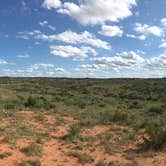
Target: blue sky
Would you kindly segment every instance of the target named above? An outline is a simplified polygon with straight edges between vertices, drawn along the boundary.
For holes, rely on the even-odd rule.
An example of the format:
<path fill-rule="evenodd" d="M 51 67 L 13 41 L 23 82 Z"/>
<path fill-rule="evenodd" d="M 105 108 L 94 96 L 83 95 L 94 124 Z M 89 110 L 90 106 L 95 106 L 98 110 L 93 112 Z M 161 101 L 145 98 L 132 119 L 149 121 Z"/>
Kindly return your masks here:
<path fill-rule="evenodd" d="M 33 77 L 37 76 L 48 77 L 96 77 L 105 78 L 128 77 L 166 77 L 166 10 L 166 1 L 164 0 L 100 0 L 11 0 L 6 0 L 1 2 L 0 9 L 0 76 L 28 76 Z"/>

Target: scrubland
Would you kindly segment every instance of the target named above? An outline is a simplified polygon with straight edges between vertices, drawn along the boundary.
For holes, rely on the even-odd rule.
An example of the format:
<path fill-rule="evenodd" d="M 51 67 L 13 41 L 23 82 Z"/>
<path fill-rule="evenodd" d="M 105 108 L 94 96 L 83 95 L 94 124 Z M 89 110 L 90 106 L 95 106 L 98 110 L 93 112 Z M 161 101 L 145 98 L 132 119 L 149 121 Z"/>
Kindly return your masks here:
<path fill-rule="evenodd" d="M 80 166 L 84 165 L 91 166 L 166 166 L 166 79 L 110 79 L 106 80 L 98 79 L 67 79 L 63 78 L 59 79 L 47 78 L 0 78 L 0 166 Z"/>

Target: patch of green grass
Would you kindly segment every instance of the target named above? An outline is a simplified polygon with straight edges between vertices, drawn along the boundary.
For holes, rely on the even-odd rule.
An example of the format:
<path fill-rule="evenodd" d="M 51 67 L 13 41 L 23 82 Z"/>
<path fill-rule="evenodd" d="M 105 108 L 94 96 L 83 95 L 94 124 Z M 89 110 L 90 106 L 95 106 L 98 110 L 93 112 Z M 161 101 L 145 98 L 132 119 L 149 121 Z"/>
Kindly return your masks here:
<path fill-rule="evenodd" d="M 155 106 L 151 106 L 148 110 L 147 113 L 151 115 L 158 115 L 163 114 L 165 110 L 160 106 L 154 105 Z"/>
<path fill-rule="evenodd" d="M 4 109 L 0 110 L 0 117 L 13 117 L 13 116 L 15 112 L 16 111 L 12 110 L 11 110 Z"/>
<path fill-rule="evenodd" d="M 129 132 L 125 134 L 123 140 L 124 138 L 127 142 L 134 141 L 136 137 L 136 133 L 134 131 L 130 131 L 132 132 Z"/>
<path fill-rule="evenodd" d="M 6 153 L 1 153 L 0 155 L 0 159 L 3 159 L 8 157 L 12 155 L 12 153 L 10 152 L 4 152 Z"/>
<path fill-rule="evenodd" d="M 42 165 L 40 161 L 41 160 L 36 160 L 38 159 L 34 160 L 25 160 L 18 164 L 16 165 L 19 166 L 41 166 Z"/>
<path fill-rule="evenodd" d="M 43 113 L 40 113 L 35 117 L 37 121 L 41 121 L 41 122 L 45 120 L 46 120 L 46 119 Z"/>
<path fill-rule="evenodd" d="M 101 160 L 97 162 L 95 166 L 108 166 L 107 163 L 102 160 Z"/>
<path fill-rule="evenodd" d="M 20 124 L 16 130 L 16 133 L 18 137 L 26 137 L 33 136 L 35 134 L 34 130 L 30 128 L 30 127 L 24 124 Z"/>
<path fill-rule="evenodd" d="M 138 166 L 137 162 L 133 161 L 134 162 L 130 164 L 126 164 L 123 166 Z"/>
<path fill-rule="evenodd" d="M 64 140 L 70 141 L 74 141 L 78 139 L 80 135 L 81 129 L 81 128 L 80 124 L 76 124 L 78 123 L 71 125 L 69 131 L 69 133 L 63 137 L 61 138 Z"/>
<path fill-rule="evenodd" d="M 23 152 L 27 155 L 30 156 L 41 156 L 42 152 L 42 150 L 40 146 L 34 143 L 31 144 L 26 147 L 20 150 Z"/>
<path fill-rule="evenodd" d="M 72 151 L 68 153 L 68 155 L 74 157 L 78 159 L 78 163 L 79 162 L 84 165 L 85 164 L 91 163 L 95 161 L 94 160 L 91 156 L 86 153 L 83 153 Z"/>
<path fill-rule="evenodd" d="M 102 133 L 96 137 L 100 138 L 98 139 L 100 140 L 100 144 L 104 149 L 106 153 L 111 154 L 114 152 L 114 149 L 111 143 L 110 144 L 110 140 L 112 137 L 110 133 Z"/>
<path fill-rule="evenodd" d="M 5 132 L 4 135 L 4 137 L 2 141 L 7 143 L 11 143 L 11 144 L 15 143 L 16 139 L 16 137 L 17 136 L 13 135 L 13 133 Z"/>

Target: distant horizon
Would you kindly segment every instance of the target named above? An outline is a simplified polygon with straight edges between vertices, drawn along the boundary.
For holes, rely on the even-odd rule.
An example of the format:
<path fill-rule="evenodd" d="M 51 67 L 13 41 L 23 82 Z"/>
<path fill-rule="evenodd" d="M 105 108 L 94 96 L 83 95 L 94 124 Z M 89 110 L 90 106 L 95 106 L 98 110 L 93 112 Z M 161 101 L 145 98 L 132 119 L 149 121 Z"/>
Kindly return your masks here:
<path fill-rule="evenodd" d="M 166 6 L 166 0 L 157 1 L 153 0 L 79 0 L 6 0 L 1 2 L 0 11 L 0 18 L 1 22 L 0 27 L 0 76 L 19 77 L 52 77 L 83 78 L 161 78 L 166 77 L 166 14 L 165 10 Z"/>
<path fill-rule="evenodd" d="M 15 79 L 20 78 L 25 78 L 29 79 L 34 78 L 39 78 L 54 79 L 95 79 L 102 80 L 117 79 L 148 79 L 146 80 L 151 79 L 166 79 L 166 77 L 149 77 L 145 78 L 141 77 L 143 78 L 139 77 L 114 77 L 110 78 L 112 77 L 107 78 L 95 77 L 36 77 L 30 76 L 32 77 L 28 77 L 24 76 L 26 77 L 22 76 L 0 76 L 0 80 L 2 78 L 17 78 Z"/>

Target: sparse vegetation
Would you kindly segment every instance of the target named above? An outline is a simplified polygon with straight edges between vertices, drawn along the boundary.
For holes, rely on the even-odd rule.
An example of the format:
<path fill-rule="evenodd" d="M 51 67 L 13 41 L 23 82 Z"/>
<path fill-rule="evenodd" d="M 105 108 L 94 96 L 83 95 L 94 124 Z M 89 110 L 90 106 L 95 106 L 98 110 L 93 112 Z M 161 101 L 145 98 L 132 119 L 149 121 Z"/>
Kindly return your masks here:
<path fill-rule="evenodd" d="M 70 160 L 70 156 L 77 158 L 79 163 L 83 165 L 89 164 L 99 166 L 126 165 L 115 161 L 108 161 L 107 156 L 123 152 L 124 156 L 130 156 L 125 159 L 131 161 L 135 157 L 152 153 L 154 156 L 159 154 L 159 152 L 165 154 L 166 144 L 166 125 L 165 121 L 166 117 L 166 79 L 151 79 L 147 80 L 131 79 L 112 79 L 108 80 L 96 79 L 68 79 L 38 78 L 0 78 L 0 118 L 1 122 L 0 127 L 0 140 L 2 144 L 11 150 L 12 154 L 7 152 L 0 152 L 0 166 L 2 160 L 12 157 L 15 152 L 23 153 L 27 157 L 17 164 L 19 166 L 39 166 L 43 164 L 37 159 L 46 153 L 45 150 L 47 146 L 55 149 L 49 150 L 47 149 L 49 153 L 56 150 L 61 156 Z M 95 153 L 101 153 L 102 157 L 98 158 L 93 157 Z M 140 165 L 133 161 L 133 164 L 127 165 Z M 51 161 L 57 164 L 58 166 L 58 161 Z M 37 158 L 34 160 L 28 157 Z M 21 146 L 26 142 L 26 146 Z"/>

